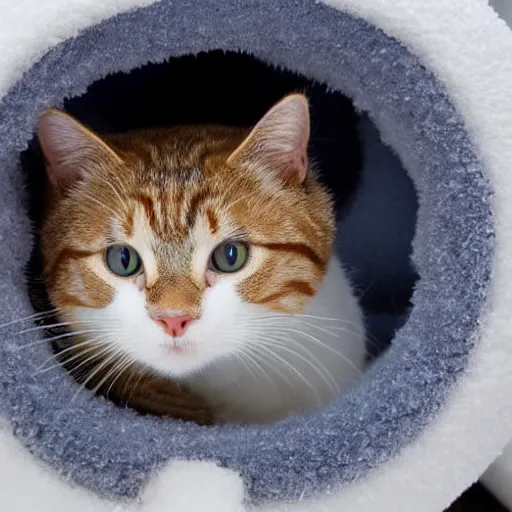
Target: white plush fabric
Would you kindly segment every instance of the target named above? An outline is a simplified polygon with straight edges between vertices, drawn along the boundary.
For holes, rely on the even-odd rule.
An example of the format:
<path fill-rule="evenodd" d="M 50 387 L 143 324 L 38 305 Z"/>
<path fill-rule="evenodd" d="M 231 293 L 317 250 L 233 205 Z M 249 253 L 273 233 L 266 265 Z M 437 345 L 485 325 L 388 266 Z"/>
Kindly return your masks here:
<path fill-rule="evenodd" d="M 512 510 L 512 490 L 510 483 L 512 480 L 512 443 L 509 443 L 504 452 L 488 469 L 483 476 L 481 480 L 494 495 L 506 506 Z M 509 0 L 490 0 L 489 4 L 495 9 L 501 18 L 505 20 L 512 30 L 512 2 Z"/>
<path fill-rule="evenodd" d="M 512 2 L 509 0 L 489 0 L 489 3 L 508 24 L 512 27 Z"/>
<path fill-rule="evenodd" d="M 136 7 L 141 7 L 155 2 L 157 0 L 39 0 L 1 0 L 0 5 L 0 99 L 4 96 L 10 86 L 20 78 L 23 72 L 30 68 L 45 52 L 60 42 L 77 35 L 79 31 L 114 15 Z"/>
<path fill-rule="evenodd" d="M 512 380 L 512 336 L 508 316 L 511 306 L 510 280 L 512 275 L 512 230 L 510 201 L 512 190 L 509 172 L 512 168 L 512 104 L 510 97 L 512 78 L 512 60 L 503 57 L 512 54 L 512 35 L 506 26 L 484 2 L 461 0 L 418 2 L 403 0 L 371 0 L 355 6 L 348 0 L 330 0 L 330 4 L 356 13 L 380 26 L 387 33 L 399 39 L 444 81 L 455 104 L 473 135 L 496 192 L 493 204 L 497 233 L 493 283 L 482 325 L 480 347 L 475 353 L 466 376 L 460 379 L 452 396 L 438 418 L 424 432 L 418 441 L 407 448 L 398 459 L 382 468 L 371 477 L 339 494 L 339 499 L 329 499 L 334 510 L 338 507 L 359 511 L 388 510 L 440 511 L 453 501 L 463 490 L 476 480 L 503 449 L 512 434 L 512 398 L 509 391 Z"/>
<path fill-rule="evenodd" d="M 82 489 L 74 488 L 59 478 L 36 460 L 15 440 L 8 430 L 8 425 L 0 425 L 0 496 L 1 510 L 7 512 L 67 512 L 71 509 L 75 512 L 114 512 L 117 505 L 113 503 L 109 503 Z"/>
<path fill-rule="evenodd" d="M 72 486 L 36 460 L 9 434 L 7 425 L 0 424 L 0 511 L 5 512 L 162 512 L 166 511 L 179 512 L 244 512 L 243 499 L 244 492 L 241 480 L 236 474 L 208 463 L 183 461 L 175 461 L 154 477 L 142 494 L 140 504 L 120 504 L 101 499 L 86 490 Z"/>
<path fill-rule="evenodd" d="M 512 274 L 512 216 L 512 104 L 512 34 L 483 0 L 342 0 L 329 0 L 330 5 L 362 16 L 400 40 L 443 80 L 474 137 L 495 189 L 494 210 L 497 229 L 493 283 L 481 329 L 482 340 L 464 376 L 442 412 L 417 441 L 396 458 L 365 479 L 317 500 L 266 509 L 295 511 L 308 510 L 367 512 L 373 511 L 436 512 L 442 510 L 482 473 L 509 441 L 512 425 L 512 333 L 509 320 L 512 303 L 510 285 Z M 170 510 L 242 512 L 243 484 L 235 474 L 206 463 L 175 462 L 150 482 L 139 505 L 122 505 L 106 502 L 81 489 L 73 488 L 28 455 L 14 440 L 5 425 L 0 430 L 0 500 L 5 511 L 65 512 L 117 512 L 135 510 L 146 512 Z M 129 8 L 151 4 L 154 0 L 4 0 L 0 5 L 0 99 L 8 89 L 46 50 L 85 27 Z"/>

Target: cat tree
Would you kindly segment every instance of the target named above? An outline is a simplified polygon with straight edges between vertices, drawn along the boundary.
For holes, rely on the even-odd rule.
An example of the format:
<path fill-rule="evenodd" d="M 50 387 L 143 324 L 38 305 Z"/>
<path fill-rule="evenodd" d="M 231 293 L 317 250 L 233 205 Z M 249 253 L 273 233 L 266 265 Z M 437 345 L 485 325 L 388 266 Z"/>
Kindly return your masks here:
<path fill-rule="evenodd" d="M 0 238 L 0 288 L 2 297 L 0 359 L 0 509 L 12 511 L 163 511 L 321 510 L 439 512 L 484 473 L 512 437 L 512 347 L 510 319 L 512 272 L 512 103 L 510 93 L 512 81 L 512 33 L 483 0 L 331 0 L 325 3 L 308 0 L 175 0 L 47 0 L 0 3 L 0 158 L 2 176 Z M 419 199 L 412 258 L 419 277 L 406 323 L 396 332 L 390 349 L 376 361 L 357 385 L 326 410 L 307 418 L 293 418 L 269 427 L 205 427 L 142 416 L 82 394 L 72 401 L 78 385 L 62 371 L 37 374 L 36 370 L 50 355 L 46 342 L 37 343 L 28 355 L 19 348 L 41 338 L 37 330 L 18 335 L 19 326 L 9 322 L 32 314 L 24 282 L 24 269 L 32 244 L 18 157 L 32 137 L 38 113 L 46 106 L 62 104 L 63 98 L 82 94 L 91 83 L 115 71 L 127 71 L 145 63 L 211 49 L 240 50 L 325 83 L 351 97 L 358 108 L 368 114 L 412 178 Z"/>

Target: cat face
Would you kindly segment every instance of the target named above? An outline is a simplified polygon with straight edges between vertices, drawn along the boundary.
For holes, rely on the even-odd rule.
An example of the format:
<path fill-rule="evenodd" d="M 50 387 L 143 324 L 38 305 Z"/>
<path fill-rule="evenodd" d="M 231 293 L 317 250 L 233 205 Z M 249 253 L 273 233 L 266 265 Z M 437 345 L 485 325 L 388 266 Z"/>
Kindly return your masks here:
<path fill-rule="evenodd" d="M 51 191 L 41 239 L 45 278 L 52 302 L 77 333 L 96 346 L 104 359 L 134 361 L 175 379 L 190 375 L 222 358 L 232 358 L 258 341 L 265 318 L 301 312 L 316 291 L 325 273 L 330 256 L 334 224 L 330 198 L 308 169 L 309 114 L 305 97 L 292 94 L 273 107 L 250 132 L 242 129 L 214 126 L 194 126 L 134 132 L 100 138 L 63 112 L 48 110 L 42 117 L 37 131 L 46 160 Z"/>

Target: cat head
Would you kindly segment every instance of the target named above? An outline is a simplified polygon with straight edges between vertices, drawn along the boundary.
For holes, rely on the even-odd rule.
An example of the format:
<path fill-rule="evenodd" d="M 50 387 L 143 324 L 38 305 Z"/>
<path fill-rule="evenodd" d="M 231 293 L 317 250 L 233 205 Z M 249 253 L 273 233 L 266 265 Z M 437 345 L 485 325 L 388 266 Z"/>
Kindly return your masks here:
<path fill-rule="evenodd" d="M 44 274 L 51 299 L 63 321 L 97 347 L 104 357 L 129 359 L 167 376 L 177 378 L 189 375 L 222 358 L 234 357 L 261 336 L 262 321 L 273 315 L 288 315 L 301 312 L 318 290 L 330 259 L 334 225 L 330 196 L 317 182 L 308 164 L 309 116 L 307 100 L 301 95 L 290 95 L 277 104 L 250 130 L 217 126 L 187 126 L 126 133 L 100 137 L 63 112 L 55 110 L 44 111 L 38 126 L 38 135 L 45 158 L 50 192 L 41 238 Z"/>

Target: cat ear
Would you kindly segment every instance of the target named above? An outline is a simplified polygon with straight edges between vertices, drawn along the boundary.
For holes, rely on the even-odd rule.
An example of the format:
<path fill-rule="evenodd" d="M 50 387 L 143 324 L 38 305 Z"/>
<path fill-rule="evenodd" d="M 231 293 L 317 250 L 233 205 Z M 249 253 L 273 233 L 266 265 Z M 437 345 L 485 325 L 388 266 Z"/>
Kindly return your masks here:
<path fill-rule="evenodd" d="M 37 133 L 45 159 L 48 176 L 50 182 L 56 191 L 63 193 L 76 182 L 84 178 L 96 167 L 119 163 L 121 159 L 113 150 L 96 135 L 83 125 L 66 113 L 55 109 L 49 109 L 43 113 L 38 124 Z"/>
<path fill-rule="evenodd" d="M 308 168 L 308 160 L 307 153 L 310 131 L 310 122 L 307 98 L 299 93 L 288 96 L 272 107 L 256 125 L 244 141 L 229 157 L 227 164 L 261 168 L 287 181 L 302 183 L 306 176 Z"/>

